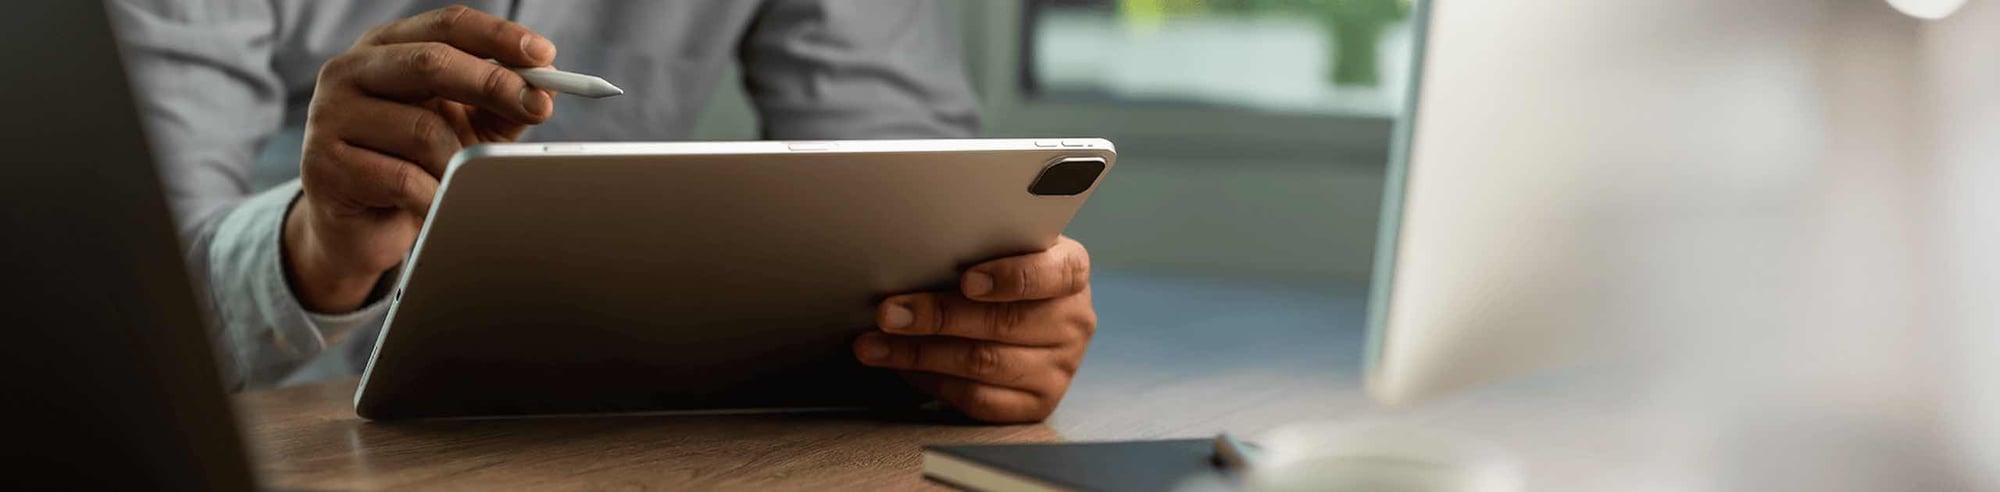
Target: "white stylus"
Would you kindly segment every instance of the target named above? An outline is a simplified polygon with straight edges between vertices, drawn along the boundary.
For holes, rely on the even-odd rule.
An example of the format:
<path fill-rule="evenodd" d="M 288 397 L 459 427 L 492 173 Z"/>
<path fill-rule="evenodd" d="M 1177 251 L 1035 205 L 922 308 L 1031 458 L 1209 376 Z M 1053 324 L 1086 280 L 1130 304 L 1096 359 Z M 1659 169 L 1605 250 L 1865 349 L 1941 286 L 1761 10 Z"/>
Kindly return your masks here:
<path fill-rule="evenodd" d="M 507 68 L 522 76 L 528 83 L 536 87 L 579 96 L 594 98 L 601 98 L 620 95 L 624 93 L 622 89 L 597 76 L 563 71 L 545 67 L 529 68 Z"/>

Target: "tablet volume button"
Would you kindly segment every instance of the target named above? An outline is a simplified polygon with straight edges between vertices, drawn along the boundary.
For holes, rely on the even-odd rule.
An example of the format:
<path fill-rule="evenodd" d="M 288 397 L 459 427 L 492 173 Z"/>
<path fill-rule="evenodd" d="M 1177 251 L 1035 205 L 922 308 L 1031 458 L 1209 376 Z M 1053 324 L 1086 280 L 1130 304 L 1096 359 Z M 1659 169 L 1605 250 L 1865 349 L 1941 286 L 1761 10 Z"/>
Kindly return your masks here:
<path fill-rule="evenodd" d="M 554 145 L 544 145 L 543 148 L 544 153 L 581 153 L 585 150 L 582 145 L 572 144 L 558 144 Z"/>

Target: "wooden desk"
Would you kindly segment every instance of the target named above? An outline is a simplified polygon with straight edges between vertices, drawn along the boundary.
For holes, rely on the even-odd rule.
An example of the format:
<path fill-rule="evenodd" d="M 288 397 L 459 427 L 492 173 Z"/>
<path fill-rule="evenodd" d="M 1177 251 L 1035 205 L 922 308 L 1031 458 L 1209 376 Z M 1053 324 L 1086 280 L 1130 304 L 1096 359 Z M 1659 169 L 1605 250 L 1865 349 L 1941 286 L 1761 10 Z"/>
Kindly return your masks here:
<path fill-rule="evenodd" d="M 368 423 L 353 416 L 353 380 L 243 394 L 237 398 L 264 482 L 273 487 L 309 489 L 507 488 L 668 489 L 904 489 L 936 487 L 921 480 L 919 446 L 924 443 L 1133 439 L 1207 436 L 1225 430 L 1253 435 L 1284 423 L 1306 419 L 1363 416 L 1372 411 L 1358 390 L 1364 297 L 1360 285 L 1232 283 L 1100 274 L 1096 281 L 1102 328 L 1068 398 L 1049 422 L 1034 425 L 986 426 L 936 420 L 891 420 L 851 415 L 802 415 L 566 418 L 410 423 Z"/>
<path fill-rule="evenodd" d="M 924 486 L 919 471 L 918 443 L 941 441 L 1046 441 L 1058 438 L 1048 425 L 982 426 L 951 422 L 895 421 L 851 415 L 802 415 L 566 418 L 470 421 L 373 423 L 359 420 L 352 412 L 353 380 L 249 394 L 239 399 L 265 484 L 285 488 L 318 489 L 398 489 L 442 487 L 474 489 L 625 488 L 726 488 L 755 489 L 821 487 L 851 489 L 910 489 Z"/>

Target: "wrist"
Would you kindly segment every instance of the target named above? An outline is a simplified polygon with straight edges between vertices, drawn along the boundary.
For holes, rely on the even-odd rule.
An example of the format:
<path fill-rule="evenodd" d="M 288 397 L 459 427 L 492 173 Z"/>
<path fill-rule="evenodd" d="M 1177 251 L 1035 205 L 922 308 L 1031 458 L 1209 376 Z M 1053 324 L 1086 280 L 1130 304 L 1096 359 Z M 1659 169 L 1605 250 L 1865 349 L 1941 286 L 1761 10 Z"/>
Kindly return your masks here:
<path fill-rule="evenodd" d="M 285 216 L 281 237 L 282 261 L 292 293 L 301 305 L 309 311 L 324 313 L 342 313 L 360 309 L 382 276 L 382 271 L 364 271 L 347 267 L 326 249 L 313 224 L 314 215 L 306 197 L 301 196 Z"/>

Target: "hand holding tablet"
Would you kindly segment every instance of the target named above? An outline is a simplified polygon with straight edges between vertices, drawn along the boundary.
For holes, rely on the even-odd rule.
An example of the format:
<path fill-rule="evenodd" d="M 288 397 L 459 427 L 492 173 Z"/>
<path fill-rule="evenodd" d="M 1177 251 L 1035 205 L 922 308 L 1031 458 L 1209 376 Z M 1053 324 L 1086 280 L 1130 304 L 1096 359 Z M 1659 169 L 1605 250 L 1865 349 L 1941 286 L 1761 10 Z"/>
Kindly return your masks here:
<path fill-rule="evenodd" d="M 969 268 L 962 276 L 956 291 L 895 295 L 884 301 L 877 312 L 879 331 L 863 334 L 855 343 L 855 354 L 866 365 L 900 370 L 914 385 L 977 419 L 992 422 L 1036 422 L 1048 416 L 1064 396 L 1096 328 L 1096 315 L 1090 304 L 1088 253 L 1081 244 L 1065 236 L 1047 251 L 993 260 Z"/>
<path fill-rule="evenodd" d="M 475 146 L 454 158 L 391 300 L 390 312 L 357 394 L 357 413 L 369 419 L 387 419 L 620 412 L 783 410 L 907 406 L 935 397 L 977 419 L 1002 423 L 1046 418 L 1065 393 L 1095 328 L 1086 251 L 1061 232 L 1111 167 L 1117 153 L 1105 140 L 1079 139 L 1076 146 L 1046 147 L 1029 140 L 956 140 L 877 141 L 506 144 Z"/>

